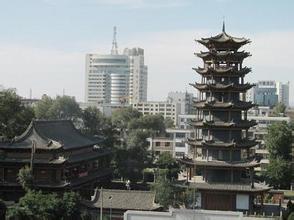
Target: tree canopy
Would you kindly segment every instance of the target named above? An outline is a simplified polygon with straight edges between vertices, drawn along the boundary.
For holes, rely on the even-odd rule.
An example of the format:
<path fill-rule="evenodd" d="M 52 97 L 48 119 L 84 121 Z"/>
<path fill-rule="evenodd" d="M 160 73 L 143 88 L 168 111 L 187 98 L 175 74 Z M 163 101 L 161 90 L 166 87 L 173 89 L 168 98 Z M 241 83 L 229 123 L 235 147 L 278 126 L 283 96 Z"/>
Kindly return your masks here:
<path fill-rule="evenodd" d="M 166 171 L 166 176 L 169 180 L 176 179 L 177 179 L 178 175 L 180 172 L 181 171 L 180 166 L 176 160 L 172 156 L 169 152 L 165 152 L 161 154 L 160 154 L 158 159 L 156 163 L 157 167 L 161 169 L 165 169 Z"/>
<path fill-rule="evenodd" d="M 265 137 L 265 143 L 266 147 L 269 151 L 270 155 L 270 157 L 274 158 L 278 157 L 278 156 L 283 158 L 284 159 L 290 159 L 291 155 L 290 156 L 292 144 L 292 130 L 290 125 L 285 122 L 279 122 L 271 125 L 267 128 L 268 133 Z"/>
<path fill-rule="evenodd" d="M 26 107 L 21 104 L 21 98 L 12 90 L 5 90 L 0 92 L 0 136 L 4 137 L 5 138 L 10 139 L 24 132 L 27 127 L 31 121 L 34 117 L 34 113 L 32 109 L 30 107 Z"/>
<path fill-rule="evenodd" d="M 286 108 L 286 107 L 282 102 L 278 102 L 280 103 L 277 103 L 273 109 L 273 111 L 274 115 L 279 116 L 284 115 Z"/>
<path fill-rule="evenodd" d="M 66 96 L 57 96 L 55 100 L 51 98 L 46 95 L 44 95 L 41 100 L 37 103 L 34 109 L 35 110 L 36 118 L 41 119 L 68 119 L 75 120 L 81 116 L 81 110 L 79 106 L 74 97 Z"/>

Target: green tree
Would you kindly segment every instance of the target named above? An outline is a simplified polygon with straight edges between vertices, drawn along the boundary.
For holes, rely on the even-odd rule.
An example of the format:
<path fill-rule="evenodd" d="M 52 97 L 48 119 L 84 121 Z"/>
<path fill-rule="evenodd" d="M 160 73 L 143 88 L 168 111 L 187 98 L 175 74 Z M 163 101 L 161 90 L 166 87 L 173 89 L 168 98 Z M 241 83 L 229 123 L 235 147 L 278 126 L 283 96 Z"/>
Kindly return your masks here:
<path fill-rule="evenodd" d="M 78 218 L 80 215 L 81 214 L 79 210 L 80 202 L 81 198 L 80 198 L 79 194 L 78 194 L 74 192 L 65 192 L 63 195 L 63 200 L 62 198 L 63 203 L 62 208 L 64 211 L 62 212 L 64 217 L 64 219 L 78 219 Z"/>
<path fill-rule="evenodd" d="M 290 125 L 285 122 L 279 122 L 271 125 L 267 128 L 267 134 L 265 137 L 265 143 L 266 147 L 269 151 L 270 155 L 271 158 L 281 157 L 284 159 L 289 160 L 291 157 L 290 152 L 291 154 L 292 140 L 292 130 Z"/>
<path fill-rule="evenodd" d="M 5 219 L 6 214 L 7 210 L 7 206 L 6 205 L 2 199 L 0 199 L 0 219 Z"/>
<path fill-rule="evenodd" d="M 276 189 L 287 188 L 289 187 L 292 177 L 292 173 L 291 164 L 286 160 L 281 157 L 276 157 L 278 158 L 271 158 L 269 164 L 268 164 L 265 172 L 264 173 L 267 183 L 268 183 Z"/>
<path fill-rule="evenodd" d="M 129 122 L 133 119 L 138 118 L 142 116 L 142 114 L 135 109 L 134 109 L 130 107 L 128 108 L 122 108 L 117 110 L 113 112 L 112 117 L 112 122 L 117 128 L 125 130 L 129 127 L 128 126 Z"/>
<path fill-rule="evenodd" d="M 273 110 L 274 115 L 278 116 L 286 114 L 285 113 L 286 107 L 283 103 L 279 102 L 280 103 L 277 103 Z"/>
<path fill-rule="evenodd" d="M 174 122 L 171 118 L 168 118 L 164 119 L 165 128 L 174 128 L 175 124 L 174 126 Z"/>
<path fill-rule="evenodd" d="M 39 101 L 35 107 L 35 113 L 37 118 L 42 119 L 70 119 L 74 121 L 76 121 L 81 115 L 81 110 L 79 106 L 74 97 L 66 96 L 57 96 L 56 99 L 52 99 L 48 96 L 44 95 L 40 101 Z"/>
<path fill-rule="evenodd" d="M 24 132 L 27 127 L 31 121 L 34 117 L 34 113 L 31 108 L 23 106 L 21 103 L 21 98 L 12 90 L 5 90 L 0 92 L 0 136 L 4 137 L 5 138 L 10 139 Z"/>
<path fill-rule="evenodd" d="M 165 169 L 167 171 L 166 173 L 166 177 L 170 180 L 177 179 L 178 175 L 180 172 L 181 171 L 180 166 L 176 160 L 172 156 L 169 152 L 165 152 L 161 154 L 160 154 L 158 159 L 156 163 L 157 167 L 161 169 Z"/>
<path fill-rule="evenodd" d="M 18 181 L 21 185 L 24 190 L 28 191 L 33 189 L 33 177 L 31 169 L 29 166 L 24 166 L 26 167 L 21 168 L 19 171 L 17 179 Z"/>
<path fill-rule="evenodd" d="M 41 119 L 50 119 L 51 117 L 49 109 L 51 109 L 54 102 L 54 100 L 50 97 L 46 95 L 43 95 L 40 101 L 39 100 L 34 108 L 34 110 L 36 117 L 36 118 Z"/>
<path fill-rule="evenodd" d="M 156 202 L 157 202 L 165 209 L 174 204 L 175 192 L 174 188 L 172 184 L 168 179 L 163 176 L 159 175 L 159 176 L 156 180 L 156 182 L 153 187 L 153 189 L 156 193 Z"/>

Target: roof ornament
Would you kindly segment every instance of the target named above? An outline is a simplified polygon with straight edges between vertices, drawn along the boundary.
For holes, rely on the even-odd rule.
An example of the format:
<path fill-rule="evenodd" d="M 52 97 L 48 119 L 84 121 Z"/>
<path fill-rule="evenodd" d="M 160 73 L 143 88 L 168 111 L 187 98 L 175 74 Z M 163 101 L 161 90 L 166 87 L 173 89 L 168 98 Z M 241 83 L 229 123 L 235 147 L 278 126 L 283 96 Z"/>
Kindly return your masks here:
<path fill-rule="evenodd" d="M 222 32 L 225 33 L 225 19 L 223 15 L 223 21 Z"/>

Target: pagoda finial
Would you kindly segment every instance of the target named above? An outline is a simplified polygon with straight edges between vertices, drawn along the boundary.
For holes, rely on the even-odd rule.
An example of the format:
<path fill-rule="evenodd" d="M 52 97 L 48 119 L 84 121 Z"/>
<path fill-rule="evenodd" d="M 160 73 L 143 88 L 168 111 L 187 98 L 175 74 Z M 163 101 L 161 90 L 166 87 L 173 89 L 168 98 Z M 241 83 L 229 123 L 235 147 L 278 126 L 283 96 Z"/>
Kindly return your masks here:
<path fill-rule="evenodd" d="M 223 21 L 222 32 L 225 33 L 225 20 L 223 16 Z"/>

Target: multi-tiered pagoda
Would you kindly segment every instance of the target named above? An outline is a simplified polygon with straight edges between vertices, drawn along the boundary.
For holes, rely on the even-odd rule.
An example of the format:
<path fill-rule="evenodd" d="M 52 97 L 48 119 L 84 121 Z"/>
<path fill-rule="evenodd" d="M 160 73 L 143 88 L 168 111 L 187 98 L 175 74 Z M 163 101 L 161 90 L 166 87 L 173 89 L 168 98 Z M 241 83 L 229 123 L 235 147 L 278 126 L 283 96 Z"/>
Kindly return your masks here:
<path fill-rule="evenodd" d="M 259 162 L 255 158 L 251 157 L 250 149 L 256 145 L 256 141 L 248 137 L 248 129 L 257 124 L 253 121 L 247 119 L 247 112 L 254 104 L 245 101 L 245 97 L 246 91 L 255 85 L 244 82 L 244 78 L 251 70 L 250 68 L 243 66 L 243 60 L 251 54 L 244 51 L 238 51 L 242 46 L 250 42 L 250 39 L 232 37 L 225 32 L 225 26 L 223 25 L 222 33 L 216 36 L 208 38 L 203 38 L 197 41 L 209 50 L 205 52 L 196 53 L 197 56 L 203 59 L 204 68 L 193 68 L 201 77 L 201 82 L 191 85 L 200 91 L 199 101 L 195 102 L 196 112 L 196 119 L 191 122 L 196 131 L 196 138 L 188 140 L 191 148 L 191 155 L 181 160 L 187 166 L 187 177 L 191 186 L 196 187 L 199 192 L 198 197 L 198 203 L 200 207 L 205 209 L 226 210 L 252 210 L 256 196 L 258 195 L 262 198 L 264 193 L 270 188 L 254 182 L 253 176 L 255 167 L 259 166 Z"/>

